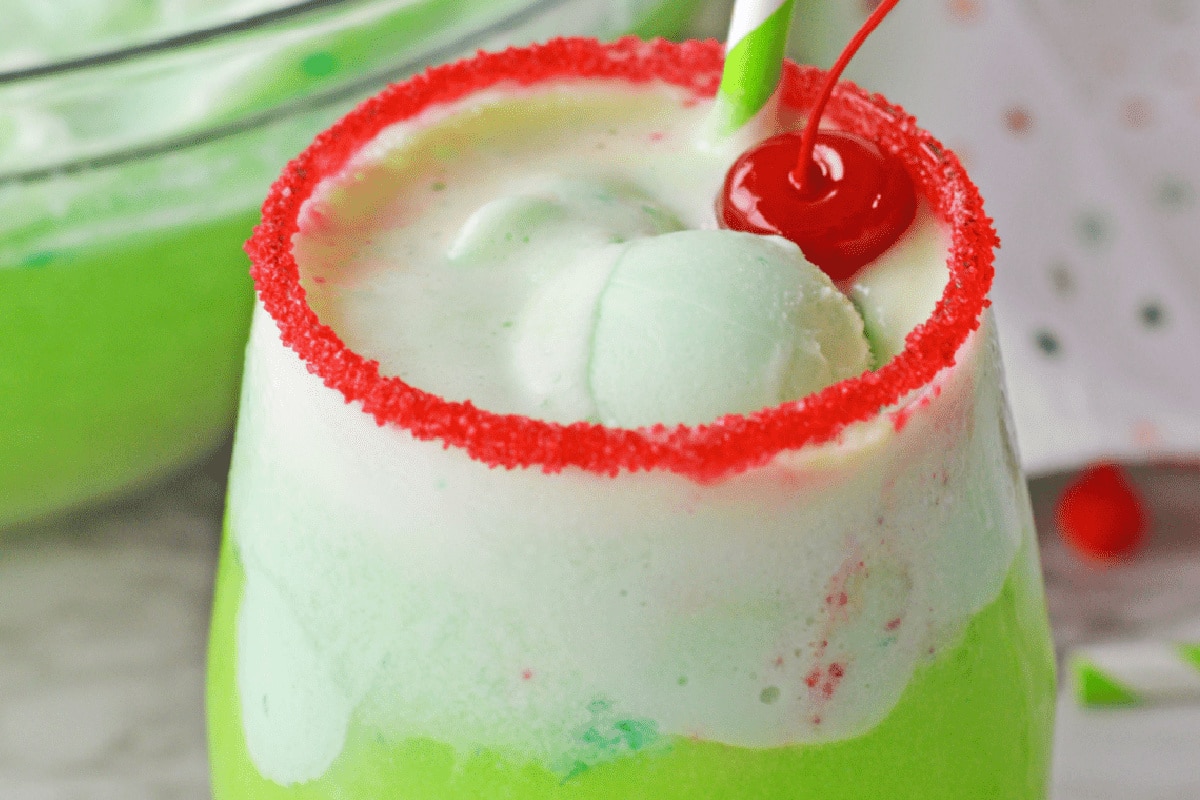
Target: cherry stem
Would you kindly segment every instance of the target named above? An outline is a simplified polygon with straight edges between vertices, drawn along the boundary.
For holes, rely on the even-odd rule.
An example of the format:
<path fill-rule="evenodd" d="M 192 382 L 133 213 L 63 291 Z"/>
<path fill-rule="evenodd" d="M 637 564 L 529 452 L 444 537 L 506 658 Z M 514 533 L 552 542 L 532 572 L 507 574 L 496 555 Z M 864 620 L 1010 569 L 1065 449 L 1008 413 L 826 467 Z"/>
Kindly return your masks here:
<path fill-rule="evenodd" d="M 810 178 L 816 137 L 820 121 L 833 90 L 846 66 L 871 32 L 875 30 L 889 12 L 898 4 L 899 0 L 884 0 L 876 8 L 848 43 L 827 75 L 824 83 L 802 133 L 797 163 L 791 174 L 791 182 L 803 193 L 807 191 Z"/>

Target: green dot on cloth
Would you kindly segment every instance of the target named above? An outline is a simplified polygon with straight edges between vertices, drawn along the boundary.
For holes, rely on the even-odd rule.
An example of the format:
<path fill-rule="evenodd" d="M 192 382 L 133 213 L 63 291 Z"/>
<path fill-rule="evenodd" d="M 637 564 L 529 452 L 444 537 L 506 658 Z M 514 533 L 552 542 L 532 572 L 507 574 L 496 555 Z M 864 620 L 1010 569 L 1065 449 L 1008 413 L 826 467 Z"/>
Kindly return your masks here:
<path fill-rule="evenodd" d="M 1161 304 L 1155 301 L 1151 301 L 1144 304 L 1139 311 L 1139 316 L 1143 325 L 1149 328 L 1156 328 L 1162 326 L 1165 321 L 1166 314 Z"/>
<path fill-rule="evenodd" d="M 1108 243 L 1112 236 L 1111 224 L 1107 216 L 1098 210 L 1091 209 L 1082 211 L 1076 218 L 1075 225 L 1075 232 L 1081 244 L 1090 249 L 1098 249 Z"/>
<path fill-rule="evenodd" d="M 1057 337 L 1051 332 L 1047 330 L 1040 330 L 1035 335 L 1035 341 L 1039 349 L 1047 356 L 1055 356 L 1060 352 L 1061 346 Z"/>
<path fill-rule="evenodd" d="M 1156 205 L 1164 210 L 1173 211 L 1189 207 L 1195 204 L 1195 191 L 1191 184 L 1178 176 L 1169 176 L 1162 179 L 1157 186 L 1154 197 Z"/>

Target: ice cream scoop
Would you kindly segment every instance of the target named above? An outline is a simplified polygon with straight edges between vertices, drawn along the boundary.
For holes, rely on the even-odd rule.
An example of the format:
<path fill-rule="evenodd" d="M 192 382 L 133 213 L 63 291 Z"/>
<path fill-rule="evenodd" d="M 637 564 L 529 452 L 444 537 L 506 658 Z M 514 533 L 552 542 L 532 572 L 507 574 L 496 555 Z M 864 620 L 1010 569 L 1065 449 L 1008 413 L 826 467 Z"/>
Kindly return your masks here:
<path fill-rule="evenodd" d="M 781 238 L 729 231 L 691 230 L 640 239 L 630 244 L 616 263 L 598 304 L 589 378 L 602 423 L 628 427 L 657 423 L 706 423 L 726 413 L 748 413 L 801 397 L 870 368 L 871 356 L 858 312 L 826 275 L 806 260 L 797 246 Z"/>
<path fill-rule="evenodd" d="M 548 178 L 488 202 L 471 214 L 448 249 L 449 268 L 475 266 L 495 272 L 525 271 L 534 276 L 528 300 L 518 315 L 508 353 L 520 389 L 543 414 L 563 420 L 591 420 L 618 427 L 711 422 L 726 413 L 747 413 L 799 398 L 871 367 L 871 354 L 858 312 L 825 274 L 808 262 L 797 246 L 783 239 L 723 230 L 684 230 L 675 215 L 632 188 L 564 178 Z"/>

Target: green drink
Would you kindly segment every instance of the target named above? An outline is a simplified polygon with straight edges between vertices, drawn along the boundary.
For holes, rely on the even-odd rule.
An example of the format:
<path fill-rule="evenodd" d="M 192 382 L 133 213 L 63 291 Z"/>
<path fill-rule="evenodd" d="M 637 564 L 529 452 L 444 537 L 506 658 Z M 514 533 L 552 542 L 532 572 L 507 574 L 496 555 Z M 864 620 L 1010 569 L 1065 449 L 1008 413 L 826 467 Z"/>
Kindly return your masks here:
<path fill-rule="evenodd" d="M 678 35 L 696 11 L 696 3 L 637 2 L 621 12 L 591 1 L 458 3 L 447 0 L 361 0 L 322 4 L 254 3 L 240 13 L 233 5 L 197 7 L 197 23 L 214 26 L 198 32 L 158 7 L 90 4 L 68 22 L 94 29 L 93 47 L 38 13 L 47 30 L 20 32 L 26 5 L 9 15 L 2 36 L 11 43 L 0 60 L 0 398 L 0 528 L 155 480 L 223 441 L 232 423 L 252 298 L 242 244 L 250 234 L 265 188 L 291 155 L 363 96 L 432 62 L 487 46 L 522 42 L 565 28 L 609 37 L 634 28 L 653 34 Z M 190 34 L 173 42 L 161 36 Z"/>
<path fill-rule="evenodd" d="M 657 798 L 737 797 L 836 798 L 896 797 L 929 798 L 1044 798 L 1050 742 L 1046 722 L 1053 709 L 1048 697 L 1054 673 L 1046 658 L 1038 573 L 1024 565 L 1010 577 L 1000 598 L 972 621 L 960 645 L 922 667 L 887 720 L 868 734 L 850 740 L 807 748 L 747 749 L 682 738 L 667 741 L 642 736 L 635 724 L 580 727 L 581 746 L 590 737 L 596 753 L 607 750 L 627 757 L 580 771 L 569 778 L 535 765 L 507 762 L 499 752 L 477 752 L 462 759 L 450 745 L 426 739 L 391 739 L 357 720 L 349 729 L 346 746 L 324 776 L 311 782 L 285 787 L 261 776 L 246 749 L 237 700 L 233 648 L 223 644 L 213 655 L 209 683 L 215 785 L 221 797 L 288 798 L 374 797 L 452 800 L 499 796 L 527 798 Z M 219 579 L 222 591 L 214 622 L 214 646 L 233 641 L 237 605 L 244 579 L 235 555 L 226 554 Z"/>
<path fill-rule="evenodd" d="M 771 261 L 781 252 L 700 228 L 712 205 L 688 185 L 721 175 L 722 157 L 693 149 L 681 134 L 702 117 L 720 71 L 718 46 L 601 46 L 572 40 L 452 67 L 385 94 L 346 119 L 290 167 L 274 190 L 252 248 L 259 294 L 248 352 L 210 652 L 210 738 L 215 798 L 901 798 L 1044 798 L 1053 698 L 1053 666 L 1026 492 L 1011 446 L 991 317 L 984 313 L 993 239 L 975 193 L 954 158 L 921 131 L 897 129 L 894 112 L 850 91 L 829 112 L 833 124 L 896 142 L 925 199 L 913 232 L 855 281 L 859 331 L 840 334 L 841 356 L 822 344 L 830 385 L 768 409 L 712 418 L 643 374 L 596 366 L 618 351 L 653 358 L 640 333 L 623 338 L 620 314 L 641 300 L 623 290 L 643 277 L 645 241 L 670 241 L 701 276 L 706 250 L 746 245 L 757 273 L 821 300 L 806 312 L 839 326 L 849 305 L 831 284 L 788 285 Z M 794 388 L 793 367 L 816 370 L 805 331 L 781 370 L 775 351 L 751 364 L 770 325 L 720 309 L 714 337 L 697 324 L 718 303 L 691 302 L 720 276 L 659 288 L 685 297 L 653 341 L 670 350 L 675 329 L 695 332 L 715 360 L 737 362 L 753 382 Z M 642 410 L 630 390 L 664 396 L 688 427 L 613 427 Z M 788 68 L 784 106 L 803 110 L 816 92 L 817 73 Z M 460 300 L 441 317 L 394 299 Z M 451 255 L 426 275 L 413 254 L 425 246 Z M 518 270 L 510 283 L 473 258 L 480 252 Z M 856 337 L 869 340 L 873 371 L 857 372 Z M 479 207 L 472 199 L 493 183 L 513 193 Z M 515 364 L 510 384 L 484 373 L 495 364 Z M 521 182 L 558 161 L 567 176 Z M 578 361 L 590 361 L 583 391 L 572 380 Z M 525 154 L 510 173 L 501 168 L 512 147 Z M 528 332 L 555 333 L 538 347 Z"/>

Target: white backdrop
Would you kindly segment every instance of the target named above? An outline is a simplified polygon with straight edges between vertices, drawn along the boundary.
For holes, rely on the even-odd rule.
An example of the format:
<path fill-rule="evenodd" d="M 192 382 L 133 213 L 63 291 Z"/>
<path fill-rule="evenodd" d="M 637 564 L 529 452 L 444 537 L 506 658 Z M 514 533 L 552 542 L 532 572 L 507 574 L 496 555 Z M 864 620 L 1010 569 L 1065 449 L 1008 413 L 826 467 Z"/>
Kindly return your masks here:
<path fill-rule="evenodd" d="M 1023 460 L 1029 473 L 1038 474 L 1105 457 L 1142 461 L 1200 457 L 1200 61 L 1200 0 L 904 0 L 865 45 L 847 72 L 851 78 L 901 104 L 959 154 L 980 187 L 1002 238 L 994 296 Z M 868 0 L 799 0 L 791 48 L 799 58 L 827 67 L 874 4 Z"/>

